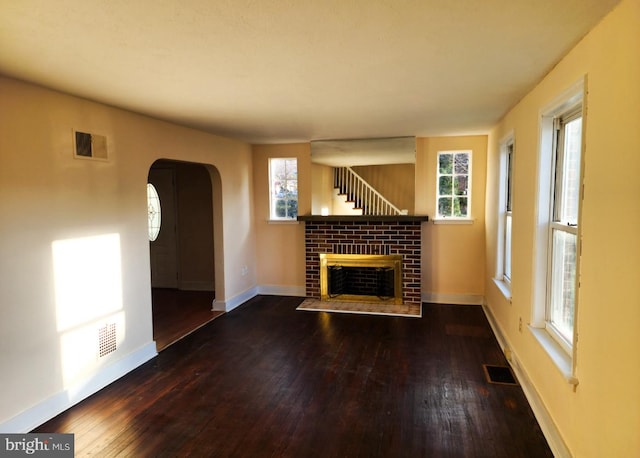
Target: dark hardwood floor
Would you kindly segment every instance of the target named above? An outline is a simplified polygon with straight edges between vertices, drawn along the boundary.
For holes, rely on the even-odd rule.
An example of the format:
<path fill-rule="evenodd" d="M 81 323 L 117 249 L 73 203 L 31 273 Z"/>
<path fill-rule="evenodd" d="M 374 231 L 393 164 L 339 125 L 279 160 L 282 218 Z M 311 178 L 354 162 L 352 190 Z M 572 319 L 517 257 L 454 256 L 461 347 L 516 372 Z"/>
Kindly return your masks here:
<path fill-rule="evenodd" d="M 506 364 L 480 307 L 472 306 L 424 305 L 423 318 L 405 318 L 295 311 L 302 298 L 258 296 L 235 310 L 220 317 L 165 349 L 157 357 L 34 431 L 75 433 L 76 456 L 315 457 L 548 457 L 552 455 L 520 387 L 487 383 L 482 364 Z"/>
<path fill-rule="evenodd" d="M 211 310 L 215 293 L 211 291 L 185 291 L 176 289 L 154 288 L 152 292 L 153 312 L 153 337 L 156 342 L 157 350 L 160 351 L 196 329 L 224 313 Z"/>

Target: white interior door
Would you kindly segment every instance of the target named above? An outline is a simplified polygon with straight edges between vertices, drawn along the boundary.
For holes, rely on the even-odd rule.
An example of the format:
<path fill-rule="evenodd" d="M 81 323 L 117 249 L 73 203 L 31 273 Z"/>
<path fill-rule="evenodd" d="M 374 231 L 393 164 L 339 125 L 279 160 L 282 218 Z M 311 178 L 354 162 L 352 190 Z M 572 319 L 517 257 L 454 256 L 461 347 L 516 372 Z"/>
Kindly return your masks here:
<path fill-rule="evenodd" d="M 178 288 L 177 239 L 175 185 L 175 172 L 173 168 L 151 168 L 149 174 L 149 182 L 154 185 L 159 195 L 161 214 L 161 225 L 157 239 L 150 244 L 151 280 L 152 287 L 161 288 Z"/>

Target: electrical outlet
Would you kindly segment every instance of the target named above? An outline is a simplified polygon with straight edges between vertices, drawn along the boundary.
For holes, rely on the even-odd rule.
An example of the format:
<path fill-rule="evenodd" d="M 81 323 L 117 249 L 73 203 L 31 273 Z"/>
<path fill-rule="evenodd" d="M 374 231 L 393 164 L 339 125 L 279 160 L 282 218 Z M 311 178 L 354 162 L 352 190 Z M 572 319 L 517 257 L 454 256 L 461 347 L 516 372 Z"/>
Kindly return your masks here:
<path fill-rule="evenodd" d="M 243 266 L 241 269 L 241 274 L 242 276 L 246 276 L 248 273 L 248 268 L 247 266 Z"/>
<path fill-rule="evenodd" d="M 522 332 L 523 322 L 522 324 L 522 319 L 520 316 L 519 321 L 518 328 L 519 332 Z"/>

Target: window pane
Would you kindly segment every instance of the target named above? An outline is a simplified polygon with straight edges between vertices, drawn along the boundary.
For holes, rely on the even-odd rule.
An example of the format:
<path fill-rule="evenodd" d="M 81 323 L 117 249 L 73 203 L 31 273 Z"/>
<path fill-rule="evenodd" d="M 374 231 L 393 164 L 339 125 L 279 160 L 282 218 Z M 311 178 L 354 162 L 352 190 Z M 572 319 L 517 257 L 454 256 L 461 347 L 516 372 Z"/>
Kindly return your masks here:
<path fill-rule="evenodd" d="M 448 197 L 443 197 L 445 198 L 439 198 L 438 201 L 438 214 L 441 216 L 451 216 L 452 214 L 452 199 Z"/>
<path fill-rule="evenodd" d="M 567 123 L 564 127 L 564 138 L 562 182 L 562 188 L 559 217 L 559 222 L 574 225 L 578 223 L 578 213 L 580 174 L 581 131 L 582 123 L 582 119 L 579 118 Z"/>
<path fill-rule="evenodd" d="M 443 195 L 452 195 L 453 191 L 452 190 L 452 177 L 450 176 L 441 176 L 439 179 L 439 185 L 438 194 L 442 196 Z"/>
<path fill-rule="evenodd" d="M 507 159 L 506 186 L 506 210 L 511 212 L 512 208 L 513 180 L 513 145 L 512 143 L 508 145 L 507 156 L 506 161 Z"/>
<path fill-rule="evenodd" d="M 298 204 L 297 200 L 288 200 L 287 203 L 287 217 L 293 218 L 297 218 Z"/>
<path fill-rule="evenodd" d="M 468 175 L 455 175 L 454 178 L 454 195 L 467 195 L 468 187 Z"/>
<path fill-rule="evenodd" d="M 297 180 L 297 160 L 293 159 L 291 159 L 284 161 L 285 163 L 285 178 L 288 180 Z"/>
<path fill-rule="evenodd" d="M 289 193 L 293 195 L 297 195 L 297 180 L 288 180 L 286 183 L 286 189 Z"/>
<path fill-rule="evenodd" d="M 467 198 L 465 197 L 456 197 L 452 200 L 454 200 L 454 216 L 459 217 L 466 217 L 467 215 Z"/>
<path fill-rule="evenodd" d="M 271 163 L 271 169 L 272 179 L 277 180 L 283 180 L 285 177 L 285 161 L 279 160 L 272 160 Z"/>
<path fill-rule="evenodd" d="M 275 212 L 276 210 L 276 216 L 282 218 L 286 217 L 286 205 L 287 205 L 286 201 L 282 199 L 278 199 L 277 201 L 276 199 L 276 207 Z"/>
<path fill-rule="evenodd" d="M 298 202 L 297 159 L 288 158 L 286 159 L 279 159 L 273 158 L 269 160 L 270 180 L 271 210 L 270 214 L 272 218 L 279 219 L 284 218 L 289 219 L 293 219 L 297 217 Z"/>
<path fill-rule="evenodd" d="M 511 239 L 512 219 L 511 215 L 506 215 L 505 222 L 505 235 L 504 258 L 504 270 L 503 275 L 507 280 L 511 280 Z"/>
<path fill-rule="evenodd" d="M 454 173 L 459 174 L 469 174 L 469 157 L 468 153 L 456 153 L 455 156 L 455 160 Z"/>
<path fill-rule="evenodd" d="M 439 154 L 439 173 L 444 174 L 451 174 L 453 170 L 453 167 L 452 154 Z"/>
<path fill-rule="evenodd" d="M 573 325 L 575 297 L 576 263 L 576 235 L 562 231 L 554 230 L 552 240 L 551 292 L 550 299 L 549 322 L 569 343 L 573 341 Z"/>

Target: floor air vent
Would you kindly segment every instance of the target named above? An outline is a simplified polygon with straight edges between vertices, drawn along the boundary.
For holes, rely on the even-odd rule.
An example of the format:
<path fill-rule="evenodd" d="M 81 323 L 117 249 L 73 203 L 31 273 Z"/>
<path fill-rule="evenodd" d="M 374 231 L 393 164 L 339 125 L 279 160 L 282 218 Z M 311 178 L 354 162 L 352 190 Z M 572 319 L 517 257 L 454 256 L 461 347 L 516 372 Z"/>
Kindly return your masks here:
<path fill-rule="evenodd" d="M 518 385 L 518 384 L 510 367 L 506 366 L 500 366 L 483 364 L 483 368 L 488 382 L 493 384 L 514 385 Z"/>
<path fill-rule="evenodd" d="M 106 324 L 105 326 L 98 329 L 98 353 L 99 357 L 103 357 L 116 350 L 116 326 L 114 322 L 110 324 Z"/>

